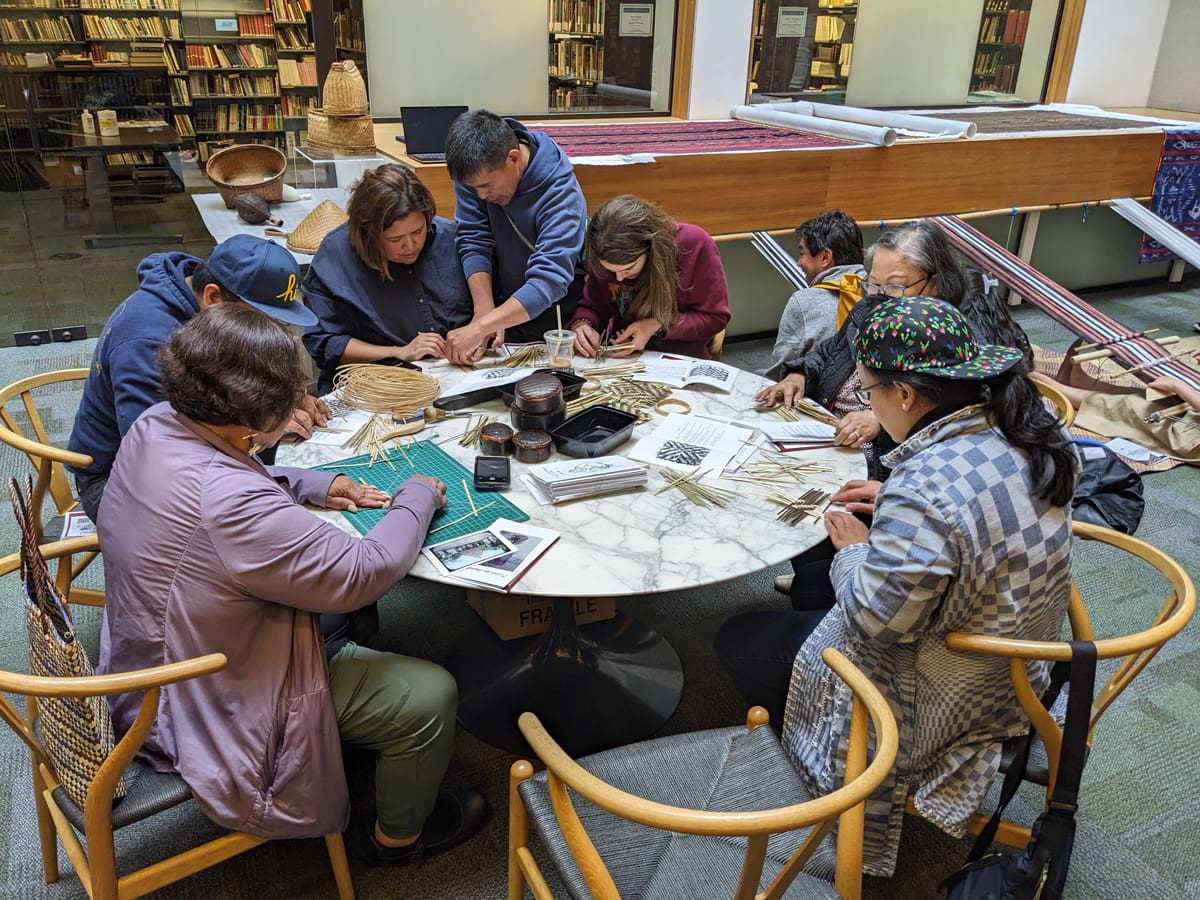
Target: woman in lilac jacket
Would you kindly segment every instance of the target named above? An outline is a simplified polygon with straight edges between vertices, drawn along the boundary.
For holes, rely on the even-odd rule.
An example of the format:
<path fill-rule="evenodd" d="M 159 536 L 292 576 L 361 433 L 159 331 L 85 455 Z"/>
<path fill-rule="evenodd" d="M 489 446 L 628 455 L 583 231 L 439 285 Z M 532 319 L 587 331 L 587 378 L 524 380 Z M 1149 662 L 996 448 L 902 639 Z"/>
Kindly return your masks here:
<path fill-rule="evenodd" d="M 350 814 L 340 741 L 377 750 L 376 780 L 377 822 L 363 850 L 368 862 L 401 863 L 449 846 L 481 827 L 488 811 L 481 794 L 439 794 L 439 785 L 452 751 L 457 692 L 450 674 L 430 662 L 366 649 L 349 640 L 349 614 L 380 599 L 412 566 L 436 509 L 444 504 L 444 483 L 414 474 L 393 497 L 341 475 L 263 466 L 253 454 L 276 441 L 306 382 L 288 332 L 263 314 L 239 304 L 215 304 L 176 330 L 158 353 L 164 402 L 152 407 L 135 422 L 119 449 L 103 501 L 99 537 L 105 553 L 106 599 L 101 635 L 101 672 L 120 672 L 215 652 L 226 654 L 227 666 L 210 676 L 166 686 L 143 753 L 158 770 L 179 772 L 208 816 L 222 826 L 267 838 L 319 836 L 343 830 Z M 360 540 L 307 512 L 304 503 L 333 508 L 388 507 L 382 520 Z M 117 731 L 130 727 L 138 698 L 122 694 L 111 702 Z"/>
<path fill-rule="evenodd" d="M 633 348 L 612 354 L 621 357 L 647 348 L 709 359 L 708 345 L 712 338 L 724 329 L 730 318 L 727 282 L 716 244 L 701 227 L 673 221 L 659 206 L 632 195 L 621 195 L 600 206 L 589 225 L 584 249 L 589 273 L 571 328 L 576 334 L 576 349 L 583 357 L 593 357 L 600 344 L 601 332 L 608 328 L 613 344 L 631 343 Z"/>

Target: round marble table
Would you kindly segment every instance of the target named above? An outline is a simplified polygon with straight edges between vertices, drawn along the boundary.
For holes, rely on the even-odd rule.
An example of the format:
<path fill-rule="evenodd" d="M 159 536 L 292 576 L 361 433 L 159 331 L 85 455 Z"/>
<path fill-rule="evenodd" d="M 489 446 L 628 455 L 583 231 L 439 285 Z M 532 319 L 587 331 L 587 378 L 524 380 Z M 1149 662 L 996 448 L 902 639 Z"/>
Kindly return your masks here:
<path fill-rule="evenodd" d="M 533 710 L 573 756 L 644 738 L 656 732 L 676 708 L 684 679 L 677 655 L 662 637 L 624 612 L 608 621 L 579 626 L 574 619 L 574 598 L 615 597 L 651 603 L 653 594 L 697 587 L 737 578 L 785 561 L 825 538 L 824 525 L 809 518 L 791 527 L 775 520 L 778 506 L 765 500 L 765 488 L 738 482 L 723 482 L 738 494 L 724 507 L 696 506 L 675 489 L 657 493 L 667 482 L 653 467 L 645 490 L 542 507 L 519 477 L 531 467 L 513 459 L 511 486 L 505 495 L 529 515 L 531 524 L 556 530 L 562 536 L 514 587 L 512 593 L 555 598 L 551 628 L 542 635 L 502 642 L 481 622 L 461 638 L 445 665 L 460 682 L 460 723 L 479 738 L 514 752 L 528 752 L 515 724 L 520 711 Z M 753 424 L 763 413 L 754 412 L 754 395 L 766 381 L 743 370 L 729 393 L 703 388 L 674 389 L 672 396 L 685 400 L 693 411 Z M 831 470 L 813 485 L 828 490 L 850 478 L 864 477 L 862 452 L 825 448 L 802 451 L 802 459 L 826 462 Z M 280 447 L 279 465 L 306 466 L 329 462 L 352 454 L 336 447 L 300 444 Z M 442 364 L 422 364 L 449 389 L 463 377 L 463 370 Z M 466 419 L 451 419 L 429 427 L 418 439 L 437 431 L 441 440 L 462 432 Z M 410 573 L 424 579 L 462 584 L 443 576 L 422 556 Z M 440 446 L 470 469 L 476 452 L 449 439 Z M 624 455 L 663 418 L 655 414 L 650 422 L 637 426 L 632 439 L 614 452 Z M 507 411 L 498 398 L 469 408 L 507 422 Z M 343 514 L 315 511 L 348 532 L 355 532 Z M 591 362 L 576 358 L 576 371 L 585 374 Z"/>

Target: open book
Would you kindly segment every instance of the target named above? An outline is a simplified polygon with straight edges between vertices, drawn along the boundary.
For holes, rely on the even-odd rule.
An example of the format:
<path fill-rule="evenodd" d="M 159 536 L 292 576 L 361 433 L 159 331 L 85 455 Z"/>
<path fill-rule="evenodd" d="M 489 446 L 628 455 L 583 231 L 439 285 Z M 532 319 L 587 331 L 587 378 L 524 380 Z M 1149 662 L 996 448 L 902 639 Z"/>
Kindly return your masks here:
<path fill-rule="evenodd" d="M 645 366 L 645 371 L 633 376 L 633 380 L 666 384 L 676 388 L 702 384 L 727 392 L 732 390 L 739 371 L 736 367 L 710 360 L 702 360 L 685 356 L 670 355 L 654 352 L 646 352 L 637 360 Z"/>

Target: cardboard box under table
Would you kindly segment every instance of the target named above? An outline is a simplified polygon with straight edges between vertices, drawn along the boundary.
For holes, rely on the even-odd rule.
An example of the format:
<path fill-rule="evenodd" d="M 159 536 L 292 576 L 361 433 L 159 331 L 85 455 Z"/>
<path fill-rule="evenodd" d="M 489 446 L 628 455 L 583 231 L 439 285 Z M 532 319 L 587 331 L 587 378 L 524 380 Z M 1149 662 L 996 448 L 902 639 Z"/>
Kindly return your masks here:
<path fill-rule="evenodd" d="M 502 640 L 511 640 L 543 633 L 549 628 L 554 603 L 553 598 L 515 594 L 500 594 L 468 588 L 466 594 L 468 604 Z M 594 597 L 580 597 L 573 600 L 576 623 L 583 624 L 605 621 L 617 615 L 614 598 Z"/>

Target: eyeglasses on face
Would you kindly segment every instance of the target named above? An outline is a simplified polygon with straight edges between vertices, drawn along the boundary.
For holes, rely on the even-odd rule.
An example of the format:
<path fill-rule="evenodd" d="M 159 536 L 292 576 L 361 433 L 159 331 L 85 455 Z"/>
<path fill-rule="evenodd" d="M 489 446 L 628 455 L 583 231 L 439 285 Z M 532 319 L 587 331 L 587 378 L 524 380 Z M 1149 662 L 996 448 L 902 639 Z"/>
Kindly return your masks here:
<path fill-rule="evenodd" d="M 861 386 L 854 389 L 853 393 L 858 402 L 866 405 L 870 405 L 870 394 L 875 390 L 882 387 L 891 386 L 895 382 L 887 381 L 883 381 L 867 386 Z"/>
<path fill-rule="evenodd" d="M 891 298 L 897 299 L 906 296 L 907 291 L 919 285 L 925 284 L 933 275 L 927 275 L 920 279 L 908 284 L 891 283 L 882 285 L 871 280 L 867 280 L 864 285 L 865 294 L 871 296 L 883 294 Z"/>

